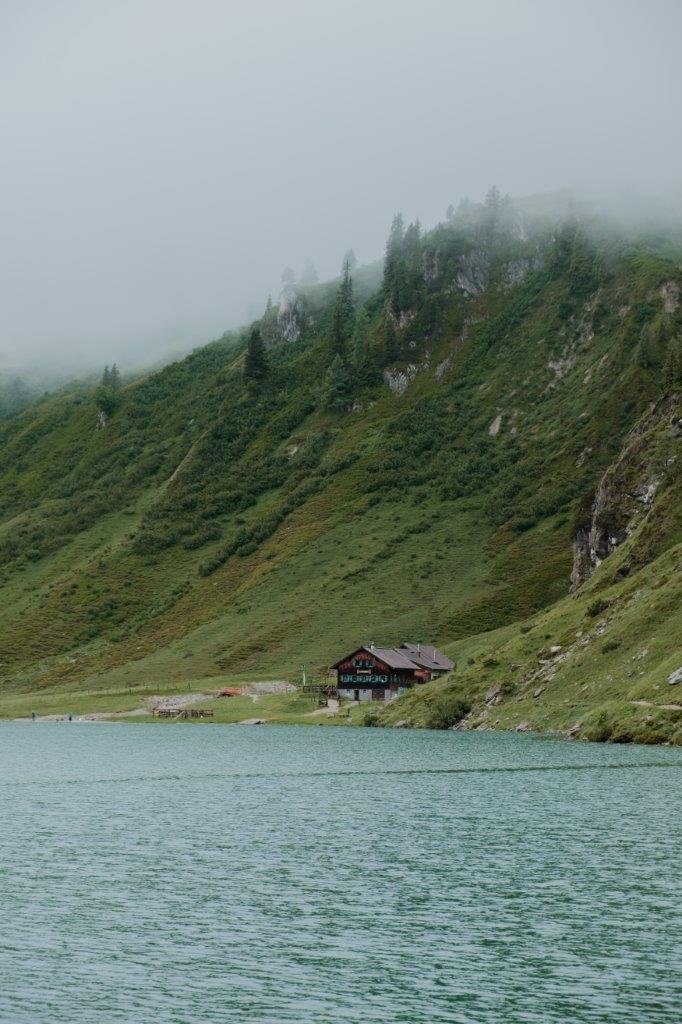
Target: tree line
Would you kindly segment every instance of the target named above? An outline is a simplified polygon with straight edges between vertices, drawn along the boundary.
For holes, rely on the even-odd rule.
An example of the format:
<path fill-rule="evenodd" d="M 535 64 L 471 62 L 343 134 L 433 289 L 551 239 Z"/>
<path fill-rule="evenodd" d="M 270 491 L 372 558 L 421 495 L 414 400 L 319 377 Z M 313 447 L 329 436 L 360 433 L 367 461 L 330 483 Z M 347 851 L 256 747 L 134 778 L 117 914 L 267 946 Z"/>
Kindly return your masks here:
<path fill-rule="evenodd" d="M 120 403 L 120 399 L 121 381 L 120 372 L 115 362 L 111 367 L 105 366 L 100 383 L 95 394 L 95 400 L 100 410 L 108 417 L 117 409 Z"/>

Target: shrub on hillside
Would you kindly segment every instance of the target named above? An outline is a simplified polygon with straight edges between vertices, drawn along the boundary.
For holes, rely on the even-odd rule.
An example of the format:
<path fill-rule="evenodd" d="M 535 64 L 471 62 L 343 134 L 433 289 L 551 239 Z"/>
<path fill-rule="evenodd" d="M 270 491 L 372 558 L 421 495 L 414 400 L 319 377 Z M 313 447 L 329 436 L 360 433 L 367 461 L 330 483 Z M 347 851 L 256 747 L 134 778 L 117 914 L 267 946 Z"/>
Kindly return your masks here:
<path fill-rule="evenodd" d="M 152 554 L 166 549 L 174 545 L 178 540 L 177 534 L 173 529 L 168 531 L 155 533 L 145 531 L 138 534 L 133 542 L 131 546 L 133 552 L 138 555 L 145 554 Z"/>
<path fill-rule="evenodd" d="M 201 527 L 193 534 L 184 541 L 183 547 L 188 550 L 194 550 L 206 544 L 221 538 L 222 532 L 218 524 L 213 524 L 209 523 Z"/>
<path fill-rule="evenodd" d="M 603 598 L 599 598 L 589 604 L 586 610 L 586 615 L 591 618 L 596 617 L 609 607 L 610 602 Z"/>
<path fill-rule="evenodd" d="M 460 722 L 471 709 L 471 703 L 457 692 L 447 691 L 440 691 L 432 699 L 429 704 L 425 725 L 428 728 L 446 730 Z"/>

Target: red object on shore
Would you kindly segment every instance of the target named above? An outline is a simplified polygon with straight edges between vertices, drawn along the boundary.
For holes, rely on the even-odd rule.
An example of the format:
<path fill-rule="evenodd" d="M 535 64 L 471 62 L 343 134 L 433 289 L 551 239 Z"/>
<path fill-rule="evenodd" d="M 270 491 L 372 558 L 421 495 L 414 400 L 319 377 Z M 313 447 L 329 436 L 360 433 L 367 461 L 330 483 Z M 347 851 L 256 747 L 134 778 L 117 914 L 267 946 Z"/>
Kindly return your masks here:
<path fill-rule="evenodd" d="M 242 692 L 241 688 L 235 687 L 225 687 L 219 691 L 218 696 L 221 697 L 230 697 L 241 696 Z"/>

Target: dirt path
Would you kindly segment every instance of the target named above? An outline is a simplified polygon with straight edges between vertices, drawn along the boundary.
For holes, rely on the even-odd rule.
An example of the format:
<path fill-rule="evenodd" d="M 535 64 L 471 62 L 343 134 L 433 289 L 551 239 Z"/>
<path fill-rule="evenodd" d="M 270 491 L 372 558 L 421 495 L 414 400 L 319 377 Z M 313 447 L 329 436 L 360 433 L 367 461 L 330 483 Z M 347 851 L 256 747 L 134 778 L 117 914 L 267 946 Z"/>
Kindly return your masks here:
<path fill-rule="evenodd" d="M 36 715 L 35 719 L 28 717 L 22 717 L 13 720 L 24 722 L 96 722 L 147 716 L 163 711 L 180 712 L 187 708 L 217 698 L 219 690 L 207 692 L 195 692 L 172 695 L 157 695 L 146 698 L 142 706 L 127 711 L 96 711 L 79 714 L 73 714 L 70 719 L 68 713 Z M 295 692 L 296 687 L 286 681 L 272 680 L 247 684 L 242 687 L 242 691 L 254 704 L 258 703 L 261 696 L 267 694 L 278 694 Z M 327 714 L 334 712 L 324 707 L 320 712 Z"/>
<path fill-rule="evenodd" d="M 216 698 L 216 692 L 210 693 L 191 693 L 179 695 L 167 696 L 160 695 L 147 698 L 143 706 L 128 711 L 110 711 L 92 712 L 69 716 L 68 714 L 37 715 L 34 720 L 30 717 L 23 717 L 14 720 L 24 722 L 95 722 L 116 719 L 147 716 L 161 709 L 179 712 L 186 708 Z"/>
<path fill-rule="evenodd" d="M 677 703 L 670 703 L 658 704 L 654 702 L 642 699 L 630 701 L 630 704 L 636 706 L 648 707 L 666 710 L 678 710 L 682 711 L 682 705 Z"/>
<path fill-rule="evenodd" d="M 308 713 L 307 717 L 324 716 L 333 716 L 338 714 L 339 712 L 340 705 L 338 700 L 334 698 L 329 698 L 327 705 L 316 709 Z"/>

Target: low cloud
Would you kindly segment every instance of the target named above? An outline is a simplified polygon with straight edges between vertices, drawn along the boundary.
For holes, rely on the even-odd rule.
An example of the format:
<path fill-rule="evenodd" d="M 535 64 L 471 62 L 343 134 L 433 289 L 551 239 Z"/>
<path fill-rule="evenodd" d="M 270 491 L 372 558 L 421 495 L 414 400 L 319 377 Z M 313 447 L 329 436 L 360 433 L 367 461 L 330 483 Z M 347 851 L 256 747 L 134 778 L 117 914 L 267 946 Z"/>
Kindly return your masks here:
<path fill-rule="evenodd" d="M 0 11 L 0 121 L 4 146 L 0 167 L 0 366 L 88 366 L 109 362 L 138 363 L 200 343 L 257 314 L 288 264 L 300 272 L 310 258 L 323 278 L 336 272 L 344 251 L 352 245 L 362 262 L 380 256 L 391 215 L 399 209 L 429 225 L 464 194 L 479 199 L 492 182 L 515 195 L 569 187 L 607 198 L 630 193 L 657 202 L 679 195 L 682 7 L 674 0 L 584 2 L 426 0 L 401 6 L 390 0 L 293 0 L 288 3 L 158 0 L 104 4 L 7 0 Z"/>

